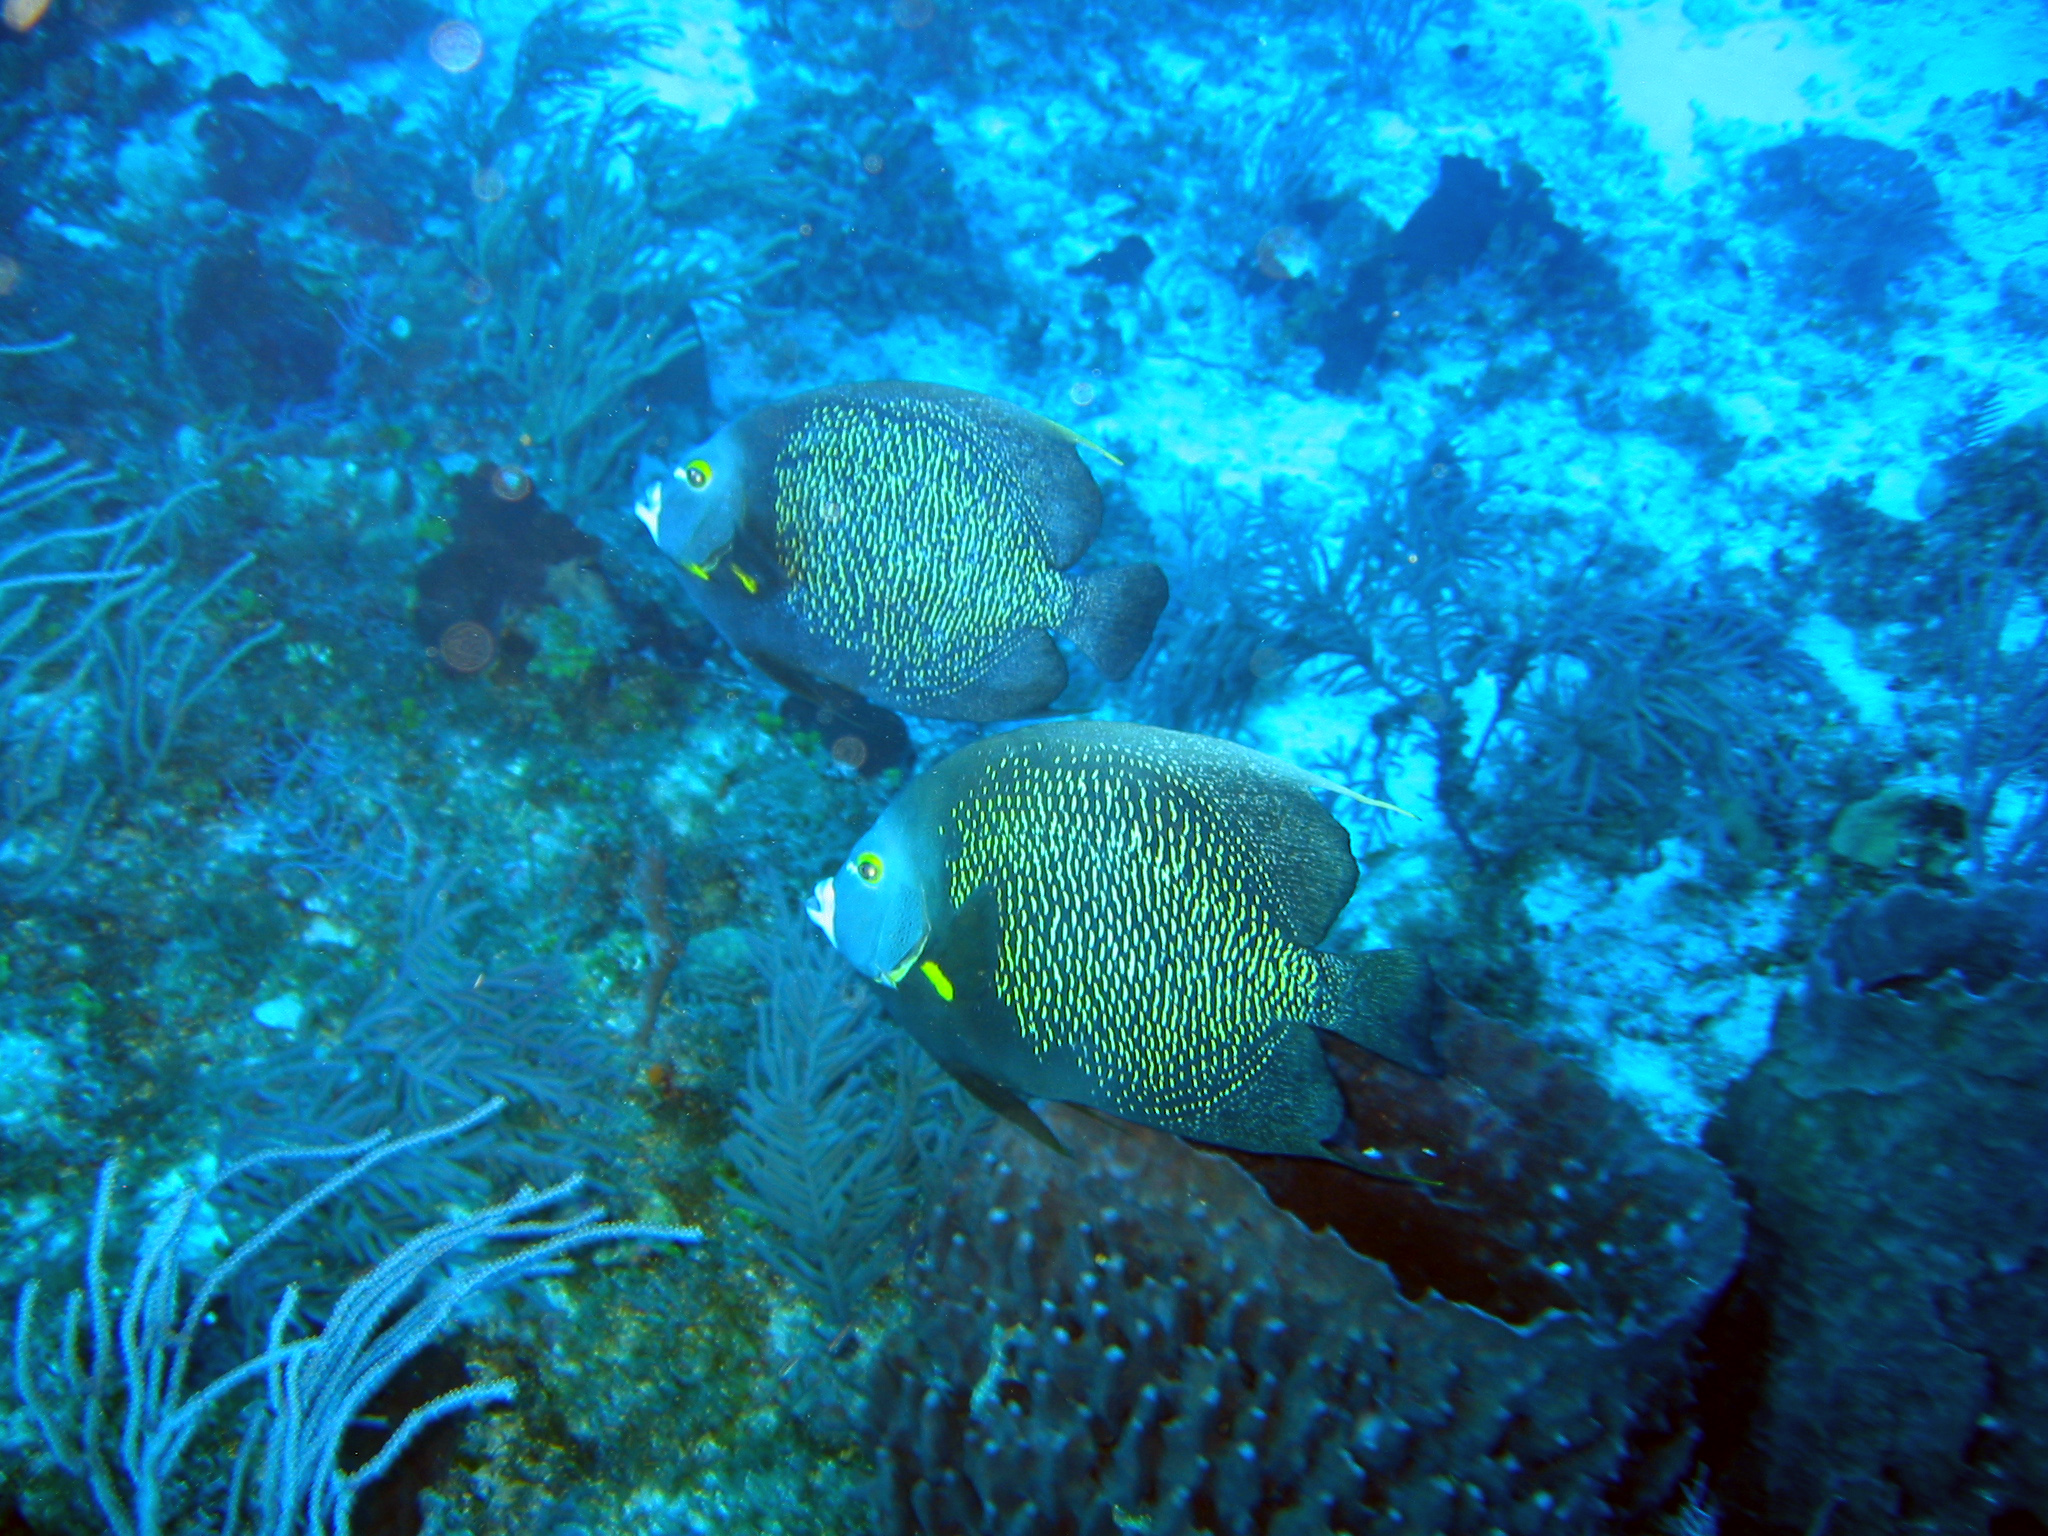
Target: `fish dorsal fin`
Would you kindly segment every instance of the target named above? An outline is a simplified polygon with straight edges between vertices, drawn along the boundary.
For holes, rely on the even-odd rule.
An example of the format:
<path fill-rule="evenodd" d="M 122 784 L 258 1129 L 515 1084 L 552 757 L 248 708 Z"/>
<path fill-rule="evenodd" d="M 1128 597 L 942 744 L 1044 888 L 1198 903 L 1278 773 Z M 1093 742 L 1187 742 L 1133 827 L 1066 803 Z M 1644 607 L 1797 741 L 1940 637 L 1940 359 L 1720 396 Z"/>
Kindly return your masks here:
<path fill-rule="evenodd" d="M 1090 449 L 1120 468 L 1124 466 L 1123 460 L 1102 446 L 1069 427 L 1046 418 L 1040 418 L 1050 430 L 1076 446 Z"/>
<path fill-rule="evenodd" d="M 1029 729 L 1063 735 L 1067 744 L 1099 756 L 1110 771 L 1133 763 L 1197 795 L 1224 823 L 1243 833 L 1243 843 L 1258 861 L 1277 916 L 1285 923 L 1290 939 L 1305 948 L 1320 944 L 1356 887 L 1358 869 L 1348 832 L 1315 797 L 1318 792 L 1338 788 L 1291 764 L 1236 744 L 1214 738 L 1127 723 L 1088 721 Z"/>

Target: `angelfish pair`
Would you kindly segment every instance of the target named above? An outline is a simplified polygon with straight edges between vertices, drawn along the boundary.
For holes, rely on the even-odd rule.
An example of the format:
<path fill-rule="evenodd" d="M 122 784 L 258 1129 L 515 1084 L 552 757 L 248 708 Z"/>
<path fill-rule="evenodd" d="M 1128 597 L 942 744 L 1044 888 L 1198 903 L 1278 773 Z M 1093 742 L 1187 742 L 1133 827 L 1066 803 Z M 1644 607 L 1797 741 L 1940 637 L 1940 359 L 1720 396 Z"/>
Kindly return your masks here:
<path fill-rule="evenodd" d="M 1353 891 L 1358 873 L 1346 832 L 1314 796 L 1332 786 L 1284 763 L 1220 740 L 1130 724 L 1073 722 L 1020 729 L 970 745 L 914 779 L 809 901 L 808 913 L 857 970 L 888 987 L 891 1014 L 954 1076 L 991 1106 L 1050 1141 L 1026 1097 L 1073 1102 L 1223 1147 L 1325 1158 L 1379 1174 L 1389 1171 L 1330 1141 L 1345 1126 L 1345 1108 L 1315 1032 L 1338 1034 L 1421 1073 L 1441 1070 L 1431 1038 L 1438 994 L 1424 963 L 1403 950 L 1338 956 L 1315 949 Z"/>

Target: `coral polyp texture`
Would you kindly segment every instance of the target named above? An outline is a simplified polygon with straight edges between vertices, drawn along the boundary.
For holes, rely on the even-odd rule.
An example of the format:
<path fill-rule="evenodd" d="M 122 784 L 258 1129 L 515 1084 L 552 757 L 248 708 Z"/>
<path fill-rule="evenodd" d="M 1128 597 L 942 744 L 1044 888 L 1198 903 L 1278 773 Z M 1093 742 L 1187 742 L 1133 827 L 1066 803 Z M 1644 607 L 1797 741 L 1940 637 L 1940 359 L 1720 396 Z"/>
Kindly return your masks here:
<path fill-rule="evenodd" d="M 1244 1167 L 1160 1133 L 1065 1110 L 1047 1115 L 1071 1159 L 1004 1127 L 958 1172 L 908 1274 L 911 1319 L 883 1344 L 872 1385 L 879 1527 L 890 1532 L 1176 1531 L 1592 1530 L 1658 1505 L 1685 1465 L 1685 1340 L 1740 1255 L 1741 1218 L 1724 1176 L 1702 1155 L 1665 1145 L 1586 1077 L 1516 1043 L 1494 1024 L 1469 1015 L 1445 1039 L 1452 1086 L 1387 1130 L 1431 1143 L 1442 1187 L 1411 1206 L 1344 1169 L 1358 1230 L 1373 1234 L 1390 1259 L 1369 1256 L 1279 1207 Z M 1530 1271 L 1491 1290 L 1467 1279 L 1468 1300 L 1445 1295 L 1479 1256 Z M 1541 1190 L 1544 1171 L 1571 1182 Z"/>
<path fill-rule="evenodd" d="M 1731 1471 L 1730 1490 L 1775 1527 L 1965 1531 L 2029 1529 L 2015 1515 L 2048 1505 L 2048 1401 L 2042 1344 L 2048 1301 L 2041 1237 L 2048 1229 L 2048 889 L 2004 885 L 1967 900 L 1909 888 L 1848 911 L 1832 930 L 1810 969 L 1804 1000 L 1781 1011 L 1771 1050 L 1735 1088 L 1709 1143 L 1728 1160 L 1755 1209 L 1754 1253 L 1746 1286 L 1768 1317 L 1773 1347 L 1755 1382 L 1748 1446 Z"/>

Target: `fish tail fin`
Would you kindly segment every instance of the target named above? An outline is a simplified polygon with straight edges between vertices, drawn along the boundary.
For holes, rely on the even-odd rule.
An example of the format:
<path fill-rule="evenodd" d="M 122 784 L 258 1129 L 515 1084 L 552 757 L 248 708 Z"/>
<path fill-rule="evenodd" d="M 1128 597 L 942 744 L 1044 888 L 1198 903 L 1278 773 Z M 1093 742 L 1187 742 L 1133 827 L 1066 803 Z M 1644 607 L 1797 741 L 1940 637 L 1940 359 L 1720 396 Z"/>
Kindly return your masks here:
<path fill-rule="evenodd" d="M 1085 654 L 1105 677 L 1115 682 L 1128 676 L 1144 653 L 1168 597 L 1165 574 L 1154 564 L 1142 563 L 1068 576 L 1071 606 L 1058 631 Z"/>
<path fill-rule="evenodd" d="M 1324 957 L 1334 963 L 1334 978 L 1342 988 L 1329 1017 L 1315 1022 L 1320 1026 L 1404 1067 L 1429 1076 L 1441 1075 L 1445 1067 L 1435 1044 L 1435 1033 L 1444 1009 L 1444 995 L 1425 959 L 1410 950 L 1388 949 Z"/>

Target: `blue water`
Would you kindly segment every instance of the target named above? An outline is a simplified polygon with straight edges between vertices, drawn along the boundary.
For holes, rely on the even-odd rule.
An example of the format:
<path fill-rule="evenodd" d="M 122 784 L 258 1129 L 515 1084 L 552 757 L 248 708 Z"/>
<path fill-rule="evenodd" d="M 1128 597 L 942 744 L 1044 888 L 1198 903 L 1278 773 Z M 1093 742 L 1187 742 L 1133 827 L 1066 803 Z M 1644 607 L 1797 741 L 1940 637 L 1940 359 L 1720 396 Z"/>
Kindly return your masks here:
<path fill-rule="evenodd" d="M 0 1532 L 1476 1532 L 2037 1533 L 2048 1518 L 2048 197 L 2048 14 L 2041 6 L 1773 0 L 1277 0 L 1271 7 L 898 0 L 435 6 L 423 0 L 8 0 L 0 41 L 0 1282 L 13 1311 L 0 1404 Z M 1101 496 L 1073 575 L 1156 565 L 1169 595 L 1129 675 L 1104 675 L 1079 622 L 1031 632 L 1044 697 L 1001 714 L 1151 725 L 1257 751 L 1311 836 L 1348 836 L 1359 877 L 1317 946 L 1420 956 L 1440 1077 L 1320 1034 L 1344 1162 L 1132 1120 L 1109 1089 L 1027 1104 L 897 1028 L 916 986 L 953 1005 L 961 976 L 840 957 L 802 908 L 914 776 L 1018 722 L 922 702 L 789 639 L 807 589 L 792 534 L 683 547 L 658 529 L 782 401 L 884 379 L 973 391 Z M 854 547 L 892 603 L 937 631 L 971 605 L 887 582 L 964 565 L 902 536 Z M 1227 877 L 1282 908 L 1311 880 L 1297 846 L 1245 808 Z M 1080 910 L 1074 964 L 1166 986 Z"/>

